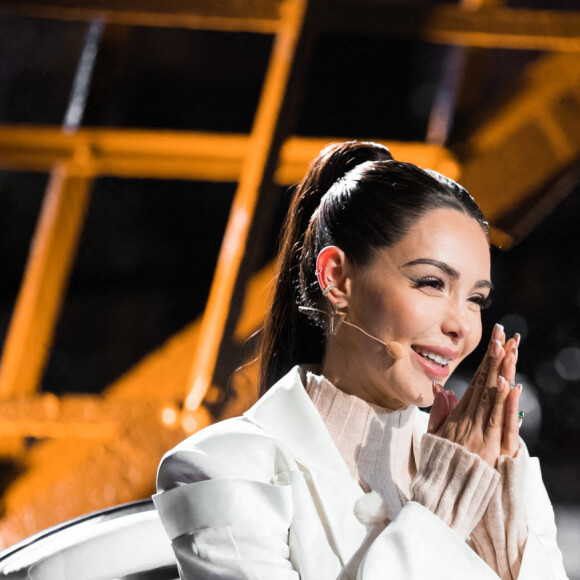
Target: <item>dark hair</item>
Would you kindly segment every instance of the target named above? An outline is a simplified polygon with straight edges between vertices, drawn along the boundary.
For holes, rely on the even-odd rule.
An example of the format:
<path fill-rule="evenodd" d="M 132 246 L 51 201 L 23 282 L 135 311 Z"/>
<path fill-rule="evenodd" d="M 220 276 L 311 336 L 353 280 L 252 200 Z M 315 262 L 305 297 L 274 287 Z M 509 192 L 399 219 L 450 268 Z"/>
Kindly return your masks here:
<path fill-rule="evenodd" d="M 395 161 L 386 147 L 373 143 L 349 142 L 328 145 L 313 162 L 307 174 L 294 192 L 284 226 L 279 255 L 279 271 L 273 300 L 263 326 L 260 349 L 260 389 L 262 394 L 296 364 L 322 362 L 328 317 L 314 313 L 307 315 L 298 311 L 300 305 L 327 311 L 328 305 L 321 292 L 315 271 L 318 252 L 328 245 L 337 245 L 354 265 L 362 265 L 369 262 L 376 250 L 394 245 L 404 237 L 418 219 L 432 209 L 453 208 L 475 218 L 487 235 L 489 227 L 478 205 L 465 189 L 450 179 L 430 170 L 424 170 L 410 163 Z"/>

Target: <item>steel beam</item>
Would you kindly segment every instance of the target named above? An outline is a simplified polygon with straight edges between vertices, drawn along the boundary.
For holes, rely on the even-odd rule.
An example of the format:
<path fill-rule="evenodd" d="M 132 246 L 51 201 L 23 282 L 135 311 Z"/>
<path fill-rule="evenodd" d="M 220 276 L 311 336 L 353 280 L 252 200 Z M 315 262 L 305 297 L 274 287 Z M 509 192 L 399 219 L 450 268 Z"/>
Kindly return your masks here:
<path fill-rule="evenodd" d="M 547 203 L 545 198 L 562 199 L 562 186 L 545 189 L 580 158 L 580 57 L 569 54 L 552 54 L 544 56 L 530 65 L 513 93 L 464 144 L 460 153 L 462 157 L 462 183 L 476 196 L 489 220 L 509 234 L 515 243 L 546 215 L 546 208 L 554 203 Z"/>
<path fill-rule="evenodd" d="M 248 135 L 192 132 L 97 129 L 81 129 L 73 134 L 67 134 L 57 127 L 0 126 L 0 167 L 8 170 L 49 171 L 55 163 L 72 160 L 79 149 L 83 152 L 84 171 L 96 177 L 102 175 L 130 178 L 182 179 L 235 182 L 239 179 L 243 162 L 249 143 Z M 344 137 L 291 137 L 283 144 L 275 179 L 279 185 L 291 185 L 303 177 L 310 162 L 330 142 L 349 140 Z M 446 147 L 416 142 L 388 142 L 376 139 L 389 147 L 396 158 L 408 161 L 457 177 L 459 169 L 453 154 Z"/>
<path fill-rule="evenodd" d="M 282 108 L 289 90 L 289 81 L 291 73 L 296 64 L 296 56 L 303 31 L 309 0 L 286 0 L 284 14 L 272 50 L 268 67 L 243 163 L 237 188 L 226 227 L 208 299 L 201 323 L 199 344 L 194 355 L 189 388 L 184 400 L 184 428 L 188 432 L 188 414 L 199 407 L 212 383 L 216 365 L 228 321 L 231 317 L 230 310 L 235 289 L 243 283 L 246 273 L 242 269 L 249 233 L 255 218 L 257 207 L 271 181 L 273 169 L 279 155 Z"/>
<path fill-rule="evenodd" d="M 405 5 L 367 1 L 333 0 L 331 9 L 321 25 L 321 31 L 335 34 L 354 33 L 366 35 L 415 36 L 425 41 L 441 44 L 491 48 L 576 52 L 580 51 L 580 12 L 539 10 L 490 6 L 475 11 L 450 4 Z"/>
<path fill-rule="evenodd" d="M 475 11 L 449 4 L 425 5 L 384 3 L 370 0 L 333 0 L 320 23 L 320 32 L 335 34 L 347 33 L 371 35 L 414 36 L 433 43 L 491 48 L 576 52 L 580 51 L 580 12 L 494 7 Z M 103 17 L 107 23 L 134 26 L 169 27 L 250 32 L 274 34 L 279 26 L 281 1 L 255 0 L 241 2 L 233 0 L 197 0 L 193 1 L 167 0 L 163 3 L 156 0 L 125 0 L 121 5 L 113 0 L 94 0 L 83 2 L 72 0 L 0 0 L 0 12 L 27 16 L 88 22 L 96 17 Z"/>
<path fill-rule="evenodd" d="M 0 398 L 33 393 L 37 388 L 54 332 L 54 326 L 82 227 L 93 181 L 72 164 L 59 164 L 52 173 L 33 240 L 25 273 L 4 346 L 0 371 Z"/>
<path fill-rule="evenodd" d="M 6 13 L 32 17 L 77 21 L 90 21 L 96 18 L 103 18 L 107 23 L 134 26 L 160 27 L 272 34 L 276 33 L 280 17 L 281 0 L 246 0 L 242 2 L 234 0 L 162 0 L 123 0 L 123 3 L 113 0 L 94 0 L 90 1 L 66 0 L 35 0 L 31 1 L 9 0 L 0 0 L 0 10 Z"/>

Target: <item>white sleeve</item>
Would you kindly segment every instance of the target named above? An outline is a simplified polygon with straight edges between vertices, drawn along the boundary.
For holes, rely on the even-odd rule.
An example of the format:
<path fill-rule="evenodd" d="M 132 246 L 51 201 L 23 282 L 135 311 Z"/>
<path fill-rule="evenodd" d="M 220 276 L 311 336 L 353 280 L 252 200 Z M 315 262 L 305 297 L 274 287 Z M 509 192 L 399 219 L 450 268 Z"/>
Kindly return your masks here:
<path fill-rule="evenodd" d="M 522 560 L 519 576 L 519 580 L 533 580 L 540 578 L 547 580 L 563 580 L 567 578 L 562 559 L 562 555 L 556 543 L 556 527 L 553 509 L 541 477 L 541 472 L 538 458 L 530 457 L 526 464 L 526 475 L 524 496 L 528 519 L 528 536 Z"/>
<path fill-rule="evenodd" d="M 365 556 L 359 568 L 357 579 L 362 580 L 463 580 L 470 578 L 481 580 L 498 580 L 498 576 L 454 531 L 437 516 L 417 502 L 411 501 L 406 504 L 397 516 L 374 541 Z"/>
<path fill-rule="evenodd" d="M 153 499 L 165 529 L 171 540 L 182 580 L 213 579 L 239 580 L 244 579 L 260 580 L 264 579 L 298 580 L 298 574 L 291 564 L 288 537 L 293 510 L 291 489 L 289 485 L 276 485 L 240 479 L 234 476 L 203 479 L 203 470 L 192 460 L 192 471 L 201 480 L 186 483 L 178 475 L 175 486 L 155 495 Z M 182 471 L 184 461 L 176 461 L 173 467 L 171 455 L 161 466 L 159 479 L 167 481 L 175 474 Z"/>
<path fill-rule="evenodd" d="M 445 522 L 441 516 L 446 514 L 445 509 L 438 515 L 441 510 L 429 509 L 416 501 L 410 501 L 370 546 L 358 571 L 358 580 L 396 579 L 415 580 L 460 580 L 471 578 L 497 580 L 499 576 L 464 540 L 464 526 L 454 527 L 452 518 Z M 524 503 L 527 516 L 528 532 L 518 577 L 519 580 L 563 580 L 567 578 L 562 562 L 562 557 L 556 543 L 556 531 L 553 509 L 542 481 L 538 459 L 530 457 L 525 453 L 525 483 L 520 498 Z"/>

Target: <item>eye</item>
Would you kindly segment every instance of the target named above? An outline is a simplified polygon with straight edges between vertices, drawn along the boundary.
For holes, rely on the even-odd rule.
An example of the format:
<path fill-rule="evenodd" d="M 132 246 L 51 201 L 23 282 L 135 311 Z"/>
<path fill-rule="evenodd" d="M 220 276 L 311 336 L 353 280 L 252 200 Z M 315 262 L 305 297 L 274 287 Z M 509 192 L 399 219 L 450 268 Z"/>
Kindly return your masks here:
<path fill-rule="evenodd" d="M 412 279 L 414 289 L 415 288 L 419 289 L 424 288 L 432 288 L 439 291 L 443 290 L 445 286 L 444 282 L 440 279 L 436 277 L 426 277 L 422 278 Z"/>
<path fill-rule="evenodd" d="M 483 310 L 487 308 L 491 305 L 491 296 L 476 295 L 469 298 L 469 301 L 478 306 L 480 310 Z"/>

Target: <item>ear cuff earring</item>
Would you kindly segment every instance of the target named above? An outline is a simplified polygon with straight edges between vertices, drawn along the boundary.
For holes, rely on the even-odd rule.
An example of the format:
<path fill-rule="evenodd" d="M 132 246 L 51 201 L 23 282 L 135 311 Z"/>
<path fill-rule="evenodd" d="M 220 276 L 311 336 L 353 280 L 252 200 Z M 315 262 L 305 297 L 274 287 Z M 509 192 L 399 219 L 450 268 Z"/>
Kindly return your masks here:
<path fill-rule="evenodd" d="M 323 295 L 326 297 L 327 297 L 330 291 L 334 288 L 335 288 L 335 284 L 332 282 L 330 282 L 322 291 Z"/>

